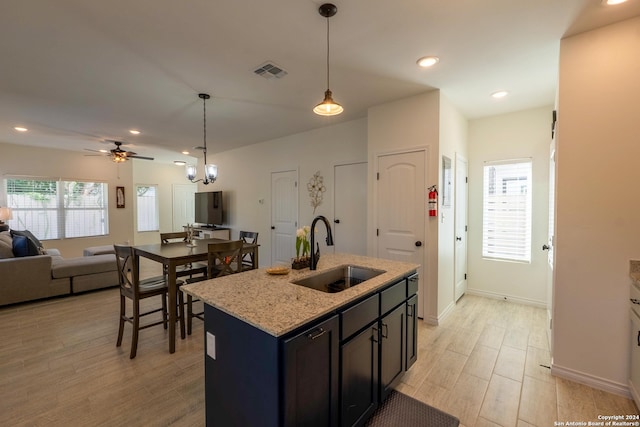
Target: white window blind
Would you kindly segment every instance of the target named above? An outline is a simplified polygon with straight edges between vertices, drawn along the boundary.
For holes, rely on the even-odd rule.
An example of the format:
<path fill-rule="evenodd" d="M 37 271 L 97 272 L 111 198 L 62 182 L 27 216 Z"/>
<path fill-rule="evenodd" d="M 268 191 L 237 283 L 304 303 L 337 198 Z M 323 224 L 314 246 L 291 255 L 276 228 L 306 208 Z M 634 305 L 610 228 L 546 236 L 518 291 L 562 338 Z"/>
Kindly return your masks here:
<path fill-rule="evenodd" d="M 66 181 L 44 178 L 31 179 L 13 178 L 7 178 L 4 183 L 9 207 L 13 210 L 13 219 L 8 222 L 11 228 L 20 230 L 25 229 L 30 231 L 41 240 L 108 235 L 108 188 L 107 183 L 75 181 Z"/>
<path fill-rule="evenodd" d="M 157 186 L 147 186 L 140 185 L 136 186 L 137 208 L 137 229 L 139 232 L 150 231 L 159 231 L 159 213 L 157 193 Z"/>
<path fill-rule="evenodd" d="M 531 262 L 531 235 L 532 211 L 531 206 L 532 164 L 531 159 L 520 159 L 500 162 L 485 162 L 483 184 L 483 257 L 525 262 Z"/>

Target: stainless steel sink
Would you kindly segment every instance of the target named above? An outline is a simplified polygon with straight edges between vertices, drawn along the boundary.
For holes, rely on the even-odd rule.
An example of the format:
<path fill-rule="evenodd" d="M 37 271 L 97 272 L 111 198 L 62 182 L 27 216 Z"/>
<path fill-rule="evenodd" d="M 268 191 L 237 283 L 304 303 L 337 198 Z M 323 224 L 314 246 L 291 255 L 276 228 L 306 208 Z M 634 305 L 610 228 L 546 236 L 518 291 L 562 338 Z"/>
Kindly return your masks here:
<path fill-rule="evenodd" d="M 297 280 L 291 283 L 327 293 L 334 293 L 342 291 L 347 288 L 355 286 L 365 281 L 384 273 L 386 271 L 351 265 L 342 266 L 327 270 L 309 277 Z"/>

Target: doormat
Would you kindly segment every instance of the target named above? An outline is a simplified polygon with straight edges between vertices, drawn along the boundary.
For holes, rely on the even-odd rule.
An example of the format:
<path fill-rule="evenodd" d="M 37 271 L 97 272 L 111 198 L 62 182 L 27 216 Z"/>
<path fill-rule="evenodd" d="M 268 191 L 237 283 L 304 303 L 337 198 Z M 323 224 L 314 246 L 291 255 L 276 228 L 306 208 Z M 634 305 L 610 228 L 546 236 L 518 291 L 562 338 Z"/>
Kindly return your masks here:
<path fill-rule="evenodd" d="M 455 427 L 459 426 L 459 419 L 417 400 L 393 390 L 387 398 L 374 413 L 365 425 L 368 427 L 387 427 L 392 426 L 415 427 Z"/>

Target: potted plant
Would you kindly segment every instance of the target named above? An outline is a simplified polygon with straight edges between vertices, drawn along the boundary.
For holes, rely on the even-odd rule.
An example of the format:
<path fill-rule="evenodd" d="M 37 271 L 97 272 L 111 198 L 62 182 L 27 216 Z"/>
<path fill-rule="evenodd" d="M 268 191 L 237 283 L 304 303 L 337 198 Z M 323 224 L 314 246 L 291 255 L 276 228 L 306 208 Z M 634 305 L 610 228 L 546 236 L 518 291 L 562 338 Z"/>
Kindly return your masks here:
<path fill-rule="evenodd" d="M 297 270 L 309 267 L 310 263 L 310 245 L 309 238 L 310 226 L 304 226 L 296 231 L 296 257 L 292 261 L 292 268 Z"/>

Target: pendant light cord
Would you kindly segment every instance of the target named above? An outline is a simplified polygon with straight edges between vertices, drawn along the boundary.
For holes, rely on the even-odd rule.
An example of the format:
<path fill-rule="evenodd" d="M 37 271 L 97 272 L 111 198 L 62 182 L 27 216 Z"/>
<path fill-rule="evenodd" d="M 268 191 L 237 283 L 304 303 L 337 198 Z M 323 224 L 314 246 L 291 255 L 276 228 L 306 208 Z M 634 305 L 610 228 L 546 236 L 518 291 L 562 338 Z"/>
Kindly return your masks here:
<path fill-rule="evenodd" d="M 203 151 L 204 155 L 204 162 L 206 168 L 207 160 L 206 156 L 207 154 L 206 133 L 206 98 L 203 98 L 203 133 L 204 147 Z"/>
<path fill-rule="evenodd" d="M 330 57 L 329 52 L 330 48 L 329 31 L 330 31 L 329 24 L 329 17 L 327 17 L 327 62 L 327 89 L 331 88 L 330 87 L 329 74 L 329 59 Z"/>

